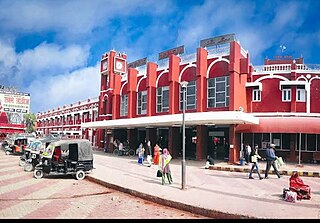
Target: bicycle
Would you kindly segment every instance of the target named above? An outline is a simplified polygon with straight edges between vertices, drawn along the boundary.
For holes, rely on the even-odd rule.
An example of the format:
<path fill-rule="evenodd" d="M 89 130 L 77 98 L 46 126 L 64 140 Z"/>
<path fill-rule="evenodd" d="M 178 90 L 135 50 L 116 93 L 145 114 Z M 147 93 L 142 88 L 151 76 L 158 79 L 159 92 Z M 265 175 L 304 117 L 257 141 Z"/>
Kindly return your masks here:
<path fill-rule="evenodd" d="M 130 148 L 126 149 L 128 148 L 124 148 L 124 150 L 120 150 L 117 148 L 113 151 L 113 155 L 118 156 L 122 156 L 124 155 L 132 157 L 135 155 L 135 151 L 132 149 Z"/>

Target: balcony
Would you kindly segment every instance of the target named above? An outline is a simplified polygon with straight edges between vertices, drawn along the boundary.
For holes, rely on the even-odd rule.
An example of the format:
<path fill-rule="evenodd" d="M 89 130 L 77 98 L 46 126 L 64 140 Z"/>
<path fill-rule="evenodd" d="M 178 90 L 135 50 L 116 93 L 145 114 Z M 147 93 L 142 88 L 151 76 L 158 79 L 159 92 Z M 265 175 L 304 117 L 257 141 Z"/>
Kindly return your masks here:
<path fill-rule="evenodd" d="M 276 64 L 272 65 L 264 65 L 254 66 L 254 70 L 253 74 L 270 74 L 279 73 L 279 74 L 295 72 L 302 73 L 320 73 L 320 64 L 296 64 L 296 69 L 291 69 L 291 64 Z"/>

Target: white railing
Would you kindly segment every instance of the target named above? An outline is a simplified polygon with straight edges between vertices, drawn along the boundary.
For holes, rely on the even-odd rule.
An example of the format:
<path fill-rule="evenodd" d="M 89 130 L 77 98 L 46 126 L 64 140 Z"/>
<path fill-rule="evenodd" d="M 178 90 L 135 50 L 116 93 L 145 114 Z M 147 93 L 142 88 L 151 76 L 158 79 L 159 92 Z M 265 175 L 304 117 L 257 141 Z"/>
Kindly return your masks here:
<path fill-rule="evenodd" d="M 264 65 L 254 66 L 254 73 L 258 73 L 256 74 L 263 73 L 288 73 L 292 71 L 301 72 L 316 73 L 320 73 L 320 64 L 296 64 L 296 69 L 294 70 L 291 69 L 291 64 L 276 64 L 272 65 Z"/>
<path fill-rule="evenodd" d="M 254 66 L 254 72 L 259 73 L 263 73 L 268 72 L 266 73 L 273 72 L 280 72 L 282 73 L 291 72 L 291 64 L 277 64 L 273 65 L 266 65 L 258 66 Z"/>
<path fill-rule="evenodd" d="M 297 64 L 297 66 L 296 70 L 299 71 L 311 71 L 320 72 L 320 64 Z"/>
<path fill-rule="evenodd" d="M 225 56 L 230 54 L 230 46 L 228 45 L 226 46 L 221 46 L 223 47 L 218 46 L 214 48 L 210 49 L 208 49 L 208 59 L 221 56 Z"/>
<path fill-rule="evenodd" d="M 169 58 L 158 61 L 158 66 L 157 70 L 162 70 L 168 68 L 169 64 L 169 59 L 167 59 Z"/>
<path fill-rule="evenodd" d="M 138 76 L 142 76 L 146 75 L 147 71 L 147 65 L 144 65 L 134 68 L 137 69 L 139 73 L 138 72 Z"/>
<path fill-rule="evenodd" d="M 196 60 L 196 53 L 192 53 L 194 54 L 190 54 L 182 55 L 181 58 L 181 63 L 186 64 L 184 63 L 195 62 Z"/>

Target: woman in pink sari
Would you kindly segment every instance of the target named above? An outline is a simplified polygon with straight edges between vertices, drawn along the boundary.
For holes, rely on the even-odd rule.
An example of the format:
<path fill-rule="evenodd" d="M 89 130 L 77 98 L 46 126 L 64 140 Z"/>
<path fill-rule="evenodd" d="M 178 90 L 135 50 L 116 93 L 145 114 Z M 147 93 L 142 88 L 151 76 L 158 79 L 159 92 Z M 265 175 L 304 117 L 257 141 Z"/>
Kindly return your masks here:
<path fill-rule="evenodd" d="M 172 180 L 170 164 L 169 164 L 172 158 L 172 157 L 169 152 L 167 148 L 164 148 L 162 152 L 162 155 L 160 155 L 159 164 L 159 168 L 162 173 L 162 186 L 163 184 L 164 186 L 166 175 L 169 183 L 170 184 L 172 184 L 173 180 Z"/>

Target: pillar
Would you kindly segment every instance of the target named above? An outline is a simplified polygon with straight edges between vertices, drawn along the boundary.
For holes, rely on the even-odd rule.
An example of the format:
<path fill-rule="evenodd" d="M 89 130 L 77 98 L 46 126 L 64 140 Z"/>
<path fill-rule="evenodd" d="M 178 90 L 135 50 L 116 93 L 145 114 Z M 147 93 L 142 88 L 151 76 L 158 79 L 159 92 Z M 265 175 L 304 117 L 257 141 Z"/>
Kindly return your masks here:
<path fill-rule="evenodd" d="M 197 126 L 196 127 L 197 133 L 196 133 L 197 138 L 196 145 L 196 160 L 201 160 L 205 159 L 207 154 L 208 140 L 208 127 L 204 125 L 199 125 Z"/>

